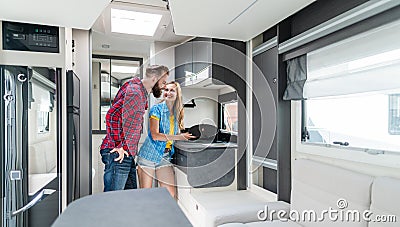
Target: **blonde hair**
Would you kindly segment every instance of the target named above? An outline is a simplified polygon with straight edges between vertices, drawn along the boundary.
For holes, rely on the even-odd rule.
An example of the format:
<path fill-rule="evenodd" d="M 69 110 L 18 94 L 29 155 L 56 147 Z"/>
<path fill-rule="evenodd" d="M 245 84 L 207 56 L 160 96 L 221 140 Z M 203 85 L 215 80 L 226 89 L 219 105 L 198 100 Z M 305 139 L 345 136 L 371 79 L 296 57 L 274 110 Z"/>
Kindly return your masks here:
<path fill-rule="evenodd" d="M 176 120 L 177 118 L 178 124 L 178 126 L 180 130 L 184 129 L 183 118 L 184 120 L 184 112 L 182 98 L 182 91 L 180 86 L 178 82 L 172 81 L 165 84 L 167 85 L 171 84 L 175 85 L 176 89 L 176 99 L 174 105 L 174 116 Z"/>

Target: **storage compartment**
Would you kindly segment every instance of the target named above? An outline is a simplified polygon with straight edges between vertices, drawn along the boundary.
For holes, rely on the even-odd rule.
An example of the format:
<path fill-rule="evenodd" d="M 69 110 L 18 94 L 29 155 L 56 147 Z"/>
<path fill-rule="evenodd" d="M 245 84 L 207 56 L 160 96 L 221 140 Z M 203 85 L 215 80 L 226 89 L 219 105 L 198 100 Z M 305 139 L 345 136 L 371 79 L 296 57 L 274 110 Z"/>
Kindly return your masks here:
<path fill-rule="evenodd" d="M 213 143 L 205 144 L 192 141 L 187 141 L 181 142 L 175 142 L 175 163 L 179 169 L 187 175 L 187 179 L 190 185 L 195 188 L 221 187 L 230 185 L 234 181 L 235 175 L 235 154 L 237 145 L 232 143 Z"/>
<path fill-rule="evenodd" d="M 245 57 L 246 43 L 239 41 L 226 40 L 198 37 L 187 42 L 175 47 L 175 80 L 179 82 L 183 86 L 193 86 L 198 88 L 209 87 L 213 85 L 229 85 L 236 87 L 235 80 L 231 80 L 237 76 L 243 77 L 246 74 L 245 69 Z"/>

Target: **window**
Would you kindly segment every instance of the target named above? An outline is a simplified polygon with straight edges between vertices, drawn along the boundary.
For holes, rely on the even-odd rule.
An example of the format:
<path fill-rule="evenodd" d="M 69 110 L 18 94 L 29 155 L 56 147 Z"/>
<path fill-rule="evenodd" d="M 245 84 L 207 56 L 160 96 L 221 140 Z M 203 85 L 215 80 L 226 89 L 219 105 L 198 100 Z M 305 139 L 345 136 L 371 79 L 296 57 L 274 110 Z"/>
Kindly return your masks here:
<path fill-rule="evenodd" d="M 237 93 L 232 87 L 228 86 L 227 86 L 222 89 L 229 90 L 231 91 L 229 92 L 218 95 L 218 127 L 234 134 L 238 132 L 238 97 Z"/>
<path fill-rule="evenodd" d="M 224 129 L 231 132 L 238 132 L 238 102 L 236 101 L 234 101 L 230 103 L 224 103 L 222 104 L 223 112 L 223 119 Z"/>
<path fill-rule="evenodd" d="M 400 44 L 397 39 L 400 35 L 400 20 L 380 27 L 307 54 L 307 80 L 304 86 L 304 95 L 307 99 L 303 105 L 303 132 L 302 140 L 306 142 L 347 147 L 361 148 L 368 152 L 379 153 L 386 151 L 400 152 L 400 79 L 398 75 L 400 71 Z"/>
<path fill-rule="evenodd" d="M 49 131 L 49 112 L 39 111 L 37 111 L 37 125 L 38 133 L 48 133 Z"/>
<path fill-rule="evenodd" d="M 93 112 L 92 123 L 92 127 L 96 132 L 104 133 L 106 129 L 105 117 L 120 87 L 131 78 L 136 77 L 142 77 L 142 70 L 141 66 L 144 60 L 140 58 L 111 56 L 97 55 L 93 55 L 92 66 L 93 71 L 92 76 L 93 89 L 92 90 L 92 108 Z"/>
<path fill-rule="evenodd" d="M 394 95 L 389 95 L 389 117 L 388 130 L 390 135 L 400 135 L 400 94 L 396 94 Z"/>
<path fill-rule="evenodd" d="M 389 98 L 392 94 L 381 94 L 366 94 L 354 95 L 343 97 L 337 97 L 307 100 L 306 104 L 307 116 L 306 122 L 309 135 L 308 142 L 319 143 L 379 150 L 400 151 L 400 135 L 393 134 L 388 130 L 389 120 Z M 399 122 L 397 116 L 397 129 Z"/>

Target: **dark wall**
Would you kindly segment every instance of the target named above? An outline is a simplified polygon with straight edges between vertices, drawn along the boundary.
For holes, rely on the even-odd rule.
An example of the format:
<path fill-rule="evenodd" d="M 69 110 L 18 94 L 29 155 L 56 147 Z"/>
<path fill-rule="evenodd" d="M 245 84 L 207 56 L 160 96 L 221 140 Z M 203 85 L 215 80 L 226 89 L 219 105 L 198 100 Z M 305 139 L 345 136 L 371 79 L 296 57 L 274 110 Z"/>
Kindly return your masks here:
<path fill-rule="evenodd" d="M 263 42 L 265 42 L 277 36 L 277 26 L 275 26 L 271 28 L 264 32 L 263 32 L 262 36 L 263 34 Z"/>
<path fill-rule="evenodd" d="M 297 35 L 333 18 L 343 13 L 368 1 L 368 0 L 318 0 L 316 1 L 287 19 L 291 21 L 291 33 L 292 37 Z"/>
<path fill-rule="evenodd" d="M 242 55 L 235 54 L 223 53 L 216 48 L 216 53 L 213 45 L 213 62 L 223 62 L 228 65 L 225 67 L 218 65 L 213 65 L 213 77 L 214 75 L 214 68 L 216 71 L 215 75 L 219 81 L 231 86 L 237 91 L 239 101 L 238 110 L 238 157 L 239 159 L 237 165 L 237 190 L 245 190 L 247 187 L 247 174 L 246 151 L 246 128 L 247 116 L 245 107 L 246 103 L 246 43 L 238 41 L 234 41 L 217 39 L 213 39 L 213 42 L 226 45 L 234 48 L 239 51 Z M 220 57 L 225 59 L 215 59 Z"/>
<path fill-rule="evenodd" d="M 400 11 L 400 5 L 391 9 L 374 16 L 366 19 L 347 27 L 333 33 L 320 38 L 316 40 L 289 51 L 283 55 L 284 59 L 286 60 L 300 56 L 312 51 L 334 43 L 339 41 L 367 31 L 399 19 Z M 284 22 L 292 29 L 293 25 L 293 21 L 285 20 Z M 282 40 L 284 41 L 292 37 L 292 34 L 288 34 L 288 38 Z"/>

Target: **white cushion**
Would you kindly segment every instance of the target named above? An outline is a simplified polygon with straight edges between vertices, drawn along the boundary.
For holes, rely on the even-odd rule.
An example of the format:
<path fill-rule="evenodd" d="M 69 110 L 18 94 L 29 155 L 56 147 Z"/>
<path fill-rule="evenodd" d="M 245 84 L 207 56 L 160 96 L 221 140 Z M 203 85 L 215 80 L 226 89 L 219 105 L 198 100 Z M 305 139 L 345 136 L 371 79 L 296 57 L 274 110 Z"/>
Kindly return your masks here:
<path fill-rule="evenodd" d="M 45 161 L 45 152 L 43 152 L 40 148 L 39 150 L 35 147 L 37 146 L 29 146 L 28 148 L 28 152 L 29 158 L 28 156 L 29 161 L 29 165 L 28 166 L 29 170 L 28 170 L 30 174 L 35 174 L 46 173 L 46 165 L 44 165 Z"/>
<path fill-rule="evenodd" d="M 363 211 L 369 208 L 370 202 L 370 189 L 373 181 L 373 177 L 359 173 L 343 169 L 330 165 L 303 159 L 294 161 L 292 172 L 292 183 L 291 206 L 291 210 L 295 210 L 301 214 L 304 210 L 313 210 L 317 214 L 317 218 L 321 216 L 321 212 L 325 210 L 333 209 L 340 210 L 336 202 L 340 199 L 345 199 L 349 207 L 343 210 L 354 210 Z M 317 222 L 313 221 L 299 222 L 306 227 L 333 226 L 348 226 L 361 227 L 368 226 L 366 222 L 361 220 L 360 222 L 354 221 L 347 222 L 335 221 L 330 221 L 326 213 L 324 220 Z"/>
<path fill-rule="evenodd" d="M 54 142 L 50 140 L 46 140 L 48 141 L 44 141 L 38 144 L 44 151 L 46 154 L 46 170 L 48 173 L 57 171 L 57 147 L 56 147 Z"/>
<path fill-rule="evenodd" d="M 243 223 L 259 221 L 258 215 L 258 211 L 265 210 L 265 205 L 269 211 L 274 210 L 278 211 L 281 210 L 285 210 L 288 214 L 289 210 L 289 204 L 281 201 L 276 202 L 262 202 L 244 205 L 238 205 L 230 207 L 223 207 L 225 208 L 211 210 L 207 209 L 208 226 L 217 226 L 225 223 L 238 222 L 243 222 Z M 276 214 L 273 215 L 275 216 L 270 219 L 269 218 L 266 220 L 271 220 L 276 219 Z"/>
<path fill-rule="evenodd" d="M 249 222 L 258 221 L 257 214 L 259 210 L 264 210 L 265 205 L 271 201 L 271 198 L 266 198 L 249 190 L 241 190 L 239 191 L 224 191 L 204 192 L 200 191 L 191 193 L 192 198 L 201 206 L 200 210 L 204 210 L 203 217 L 205 226 L 215 226 L 232 222 Z M 274 202 L 269 206 L 274 206 L 278 209 L 289 209 L 289 204 L 282 202 Z"/>
<path fill-rule="evenodd" d="M 375 215 L 395 215 L 396 221 L 398 222 L 377 222 L 371 221 L 369 224 L 370 227 L 392 227 L 400 225 L 400 179 L 391 178 L 387 177 L 379 177 L 375 179 L 372 187 L 371 202 L 371 207 L 370 211 L 372 212 L 371 219 L 374 220 L 378 217 Z"/>
<path fill-rule="evenodd" d="M 47 141 L 46 141 L 39 143 L 39 145 L 44 151 L 46 155 L 46 169 L 47 173 L 54 172 L 56 172 L 57 168 L 57 149 L 54 142 L 49 140 Z"/>
<path fill-rule="evenodd" d="M 32 144 L 28 147 L 29 159 L 29 173 L 31 174 L 54 173 L 57 171 L 57 149 L 54 142 L 50 140 L 46 140 L 48 141 L 43 141 L 38 143 Z"/>

